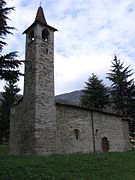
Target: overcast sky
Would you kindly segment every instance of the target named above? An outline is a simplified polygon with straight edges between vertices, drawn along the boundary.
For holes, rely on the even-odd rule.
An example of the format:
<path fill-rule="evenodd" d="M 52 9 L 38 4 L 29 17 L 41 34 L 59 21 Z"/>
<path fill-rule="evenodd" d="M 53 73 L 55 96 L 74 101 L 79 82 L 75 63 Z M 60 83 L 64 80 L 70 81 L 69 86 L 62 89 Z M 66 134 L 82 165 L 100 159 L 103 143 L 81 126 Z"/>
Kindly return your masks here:
<path fill-rule="evenodd" d="M 42 4 L 47 22 L 50 25 L 58 29 L 58 32 L 55 33 L 55 55 L 54 59 L 55 71 L 55 93 L 59 94 L 84 88 L 84 83 L 93 72 L 98 75 L 100 79 L 104 79 L 104 83 L 108 83 L 105 77 L 110 68 L 114 55 L 115 54 L 123 61 L 125 66 L 131 65 L 131 68 L 135 69 L 135 0 L 61 0 L 43 0 Z M 41 0 L 7 0 L 8 6 L 15 6 L 15 11 L 10 14 L 11 21 L 9 23 L 17 29 L 12 36 L 7 37 L 8 46 L 6 47 L 5 52 L 14 51 L 19 51 L 19 59 L 24 59 L 25 51 L 25 35 L 21 35 L 23 31 L 34 22 L 35 16 Z M 23 80 L 18 85 L 23 89 Z"/>

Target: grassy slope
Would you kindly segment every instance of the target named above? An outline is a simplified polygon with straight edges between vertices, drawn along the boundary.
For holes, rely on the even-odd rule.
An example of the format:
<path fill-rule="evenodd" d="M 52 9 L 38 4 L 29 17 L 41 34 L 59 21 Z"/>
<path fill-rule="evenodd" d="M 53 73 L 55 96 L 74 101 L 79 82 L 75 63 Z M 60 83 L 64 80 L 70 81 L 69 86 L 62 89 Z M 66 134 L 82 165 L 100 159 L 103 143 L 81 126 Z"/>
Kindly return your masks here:
<path fill-rule="evenodd" d="M 0 180 L 25 180 L 29 179 L 36 180 L 74 180 L 135 180 L 135 152 L 119 153 L 110 153 L 88 154 L 79 154 L 63 155 L 41 156 L 11 156 L 5 155 L 5 147 L 3 146 L 0 150 Z"/>

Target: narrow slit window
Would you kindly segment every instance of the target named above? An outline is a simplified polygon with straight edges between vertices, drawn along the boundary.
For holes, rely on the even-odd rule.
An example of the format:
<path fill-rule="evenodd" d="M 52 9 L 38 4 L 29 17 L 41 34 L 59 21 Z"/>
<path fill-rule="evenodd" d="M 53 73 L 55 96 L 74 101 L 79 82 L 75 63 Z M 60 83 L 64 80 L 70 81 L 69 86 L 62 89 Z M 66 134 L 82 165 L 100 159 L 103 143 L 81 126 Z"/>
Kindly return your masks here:
<path fill-rule="evenodd" d="M 48 50 L 47 47 L 45 51 L 46 55 L 48 54 Z"/>
<path fill-rule="evenodd" d="M 99 130 L 99 129 L 96 129 L 95 134 L 97 137 Z"/>
<path fill-rule="evenodd" d="M 80 130 L 76 129 L 74 131 L 76 139 L 77 141 L 79 138 L 79 131 Z"/>

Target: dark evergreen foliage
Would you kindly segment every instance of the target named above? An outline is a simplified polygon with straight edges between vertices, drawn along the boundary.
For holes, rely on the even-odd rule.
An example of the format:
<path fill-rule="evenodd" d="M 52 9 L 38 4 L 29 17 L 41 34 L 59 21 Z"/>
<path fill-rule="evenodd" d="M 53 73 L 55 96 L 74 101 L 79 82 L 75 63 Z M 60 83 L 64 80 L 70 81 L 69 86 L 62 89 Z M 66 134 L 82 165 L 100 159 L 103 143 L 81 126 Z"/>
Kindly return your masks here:
<path fill-rule="evenodd" d="M 109 99 L 108 88 L 104 85 L 102 80 L 99 80 L 97 76 L 93 74 L 92 75 L 88 80 L 88 82 L 86 82 L 86 85 L 83 91 L 83 94 L 81 98 L 81 105 L 89 108 L 94 108 L 98 109 L 103 110 L 109 102 Z"/>
<path fill-rule="evenodd" d="M 14 81 L 11 81 L 7 82 L 7 83 L 4 89 L 5 90 L 2 94 L 2 100 L 1 98 L 2 104 L 0 110 L 0 143 L 3 139 L 8 140 L 9 136 L 10 120 L 10 109 L 11 107 L 14 103 L 17 97 L 17 94 L 20 90 L 16 84 L 16 81 L 12 80 Z"/>
<path fill-rule="evenodd" d="M 112 82 L 111 87 L 112 104 L 114 105 L 114 108 L 116 112 L 121 114 L 125 116 L 129 115 L 131 106 L 132 94 L 134 87 L 133 83 L 133 79 L 131 79 L 133 72 L 131 68 L 130 70 L 130 66 L 124 68 L 124 63 L 117 59 L 117 57 L 115 54 L 114 59 L 112 62 L 112 64 L 111 68 L 110 73 L 107 73 L 107 78 Z"/>
<path fill-rule="evenodd" d="M 5 0 L 1 0 L 0 3 L 0 79 L 5 79 L 3 80 L 9 81 L 15 79 L 15 80 L 19 80 L 19 76 L 22 75 L 19 70 L 15 70 L 21 65 L 21 63 L 20 61 L 16 59 L 17 56 L 17 52 L 11 52 L 5 55 L 2 55 L 2 52 L 5 45 L 7 45 L 5 39 L 8 34 L 12 34 L 12 32 L 11 31 L 15 28 L 13 27 L 8 26 L 7 21 L 9 19 L 8 16 L 11 11 L 14 10 L 14 7 L 6 7 L 6 3 Z"/>
<path fill-rule="evenodd" d="M 127 106 L 128 110 L 128 115 L 130 119 L 129 124 L 130 135 L 135 138 L 135 86 L 133 83 L 130 89 L 130 96 L 128 102 L 128 108 Z"/>

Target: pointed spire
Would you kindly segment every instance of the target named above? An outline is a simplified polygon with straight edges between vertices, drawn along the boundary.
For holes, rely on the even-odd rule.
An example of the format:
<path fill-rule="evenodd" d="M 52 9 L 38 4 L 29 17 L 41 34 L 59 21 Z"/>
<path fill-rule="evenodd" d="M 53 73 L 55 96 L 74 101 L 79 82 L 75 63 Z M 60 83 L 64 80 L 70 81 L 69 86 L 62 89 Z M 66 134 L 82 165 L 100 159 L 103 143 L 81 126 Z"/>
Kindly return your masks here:
<path fill-rule="evenodd" d="M 53 27 L 47 24 L 47 22 L 44 15 L 43 8 L 40 6 L 42 5 L 40 5 L 37 11 L 36 17 L 34 23 L 26 29 L 23 33 L 24 34 L 25 34 L 34 26 L 39 23 L 40 23 L 45 26 L 49 28 L 55 32 L 56 31 L 58 30 Z"/>
<path fill-rule="evenodd" d="M 41 6 L 42 5 L 40 5 L 37 11 L 37 12 L 35 20 L 36 21 L 40 22 L 44 24 L 47 24 L 44 14 L 43 9 Z"/>

